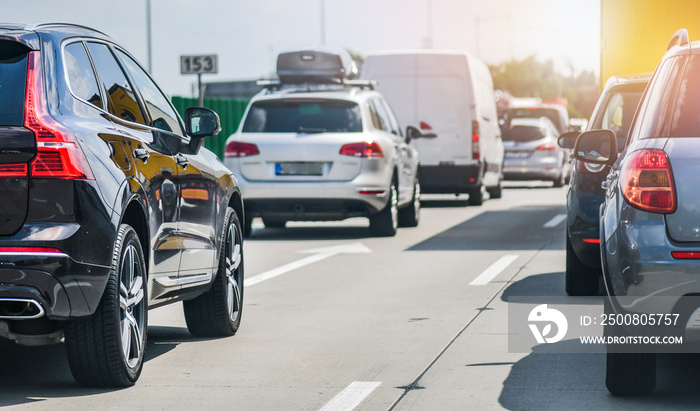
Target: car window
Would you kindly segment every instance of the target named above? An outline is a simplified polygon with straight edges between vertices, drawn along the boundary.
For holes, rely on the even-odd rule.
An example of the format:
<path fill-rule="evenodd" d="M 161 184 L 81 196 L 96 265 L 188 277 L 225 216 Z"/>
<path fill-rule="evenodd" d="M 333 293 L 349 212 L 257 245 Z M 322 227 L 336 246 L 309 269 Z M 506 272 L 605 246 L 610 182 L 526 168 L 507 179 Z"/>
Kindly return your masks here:
<path fill-rule="evenodd" d="M 369 106 L 373 124 L 376 129 L 385 131 L 390 132 L 390 126 L 383 109 L 376 99 L 373 99 L 368 102 Z"/>
<path fill-rule="evenodd" d="M 636 110 L 644 88 L 636 91 L 612 92 L 603 111 L 603 115 L 595 119 L 592 129 L 609 129 L 615 132 L 618 142 L 618 148 L 622 148 L 629 133 L 630 127 Z"/>
<path fill-rule="evenodd" d="M 382 106 L 384 107 L 384 112 L 388 121 L 390 127 L 391 133 L 401 137 L 402 135 L 401 129 L 398 121 L 389 104 L 385 100 L 381 99 L 380 101 Z"/>
<path fill-rule="evenodd" d="M 101 82 L 107 93 L 106 99 L 109 112 L 119 118 L 129 121 L 141 124 L 146 124 L 144 117 L 133 90 L 125 75 L 114 56 L 106 45 L 101 43 L 88 42 L 87 47 Z"/>
<path fill-rule="evenodd" d="M 547 117 L 555 126 L 560 133 L 567 130 L 559 130 L 562 124 L 561 113 L 557 109 L 549 108 L 519 108 L 517 109 L 512 109 L 508 111 L 509 120 L 516 118 L 534 118 Z"/>
<path fill-rule="evenodd" d="M 374 106 L 379 120 L 382 125 L 381 129 L 386 131 L 390 133 L 397 134 L 393 129 L 391 121 L 389 120 L 389 116 L 385 107 L 381 99 L 375 98 L 370 101 L 370 104 Z"/>
<path fill-rule="evenodd" d="M 632 132 L 630 138 L 635 139 L 668 136 L 672 113 L 674 106 L 672 103 L 677 91 L 677 83 L 674 79 L 688 58 L 684 56 L 680 56 L 667 59 L 662 62 L 653 77 L 649 86 L 649 90 L 641 103 L 637 117 L 638 119 L 635 124 Z"/>
<path fill-rule="evenodd" d="M 532 126 L 514 125 L 502 128 L 502 141 L 527 142 L 539 140 L 545 137 L 545 132 L 539 127 Z"/>
<path fill-rule="evenodd" d="M 27 67 L 27 49 L 13 42 L 7 41 L 0 41 L 0 91 L 0 125 L 11 126 L 19 126 L 23 124 L 25 91 Z"/>
<path fill-rule="evenodd" d="M 362 132 L 362 127 L 360 109 L 357 103 L 343 100 L 323 99 L 281 99 L 275 100 L 258 101 L 252 104 L 243 126 L 243 132 L 265 132 L 270 133 L 283 132 L 287 133 L 310 132 L 334 132 L 338 133 L 353 132 Z"/>
<path fill-rule="evenodd" d="M 700 93 L 698 93 L 700 85 L 700 56 L 696 55 L 692 55 L 689 59 L 680 84 L 674 112 L 669 135 L 671 137 L 696 137 L 700 136 Z"/>
<path fill-rule="evenodd" d="M 64 54 L 66 67 L 66 72 L 70 88 L 74 95 L 90 103 L 99 108 L 103 108 L 99 87 L 93 69 L 92 65 L 82 42 L 76 42 L 66 46 Z"/>
<path fill-rule="evenodd" d="M 184 134 L 177 113 L 170 103 L 169 99 L 165 96 L 148 74 L 129 56 L 121 50 L 116 49 L 118 55 L 124 64 L 126 69 L 145 102 L 146 108 L 152 120 L 150 125 L 155 128 L 176 133 L 181 135 Z"/>

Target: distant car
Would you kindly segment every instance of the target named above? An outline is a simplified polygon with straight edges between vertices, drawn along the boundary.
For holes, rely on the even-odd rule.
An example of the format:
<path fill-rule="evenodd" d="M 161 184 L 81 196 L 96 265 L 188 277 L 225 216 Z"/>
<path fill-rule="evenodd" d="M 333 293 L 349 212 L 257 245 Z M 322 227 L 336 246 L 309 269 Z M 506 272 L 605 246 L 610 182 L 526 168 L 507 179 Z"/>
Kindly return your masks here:
<path fill-rule="evenodd" d="M 566 265 L 565 286 L 566 292 L 572 296 L 595 295 L 599 293 L 599 285 L 602 274 L 599 242 L 599 209 L 605 198 L 605 191 L 600 185 L 605 180 L 610 168 L 604 165 L 592 165 L 574 159 L 567 200 Z M 620 152 L 624 147 L 634 114 L 651 74 L 647 73 L 621 77 L 613 77 L 608 80 L 595 107 L 586 131 L 597 129 L 612 129 L 616 135 Z M 560 136 L 559 145 L 572 150 L 579 132 L 570 132 Z"/>
<path fill-rule="evenodd" d="M 277 67 L 280 80 L 252 99 L 237 132 L 226 141 L 225 163 L 238 178 L 245 201 L 246 228 L 253 217 L 261 217 L 266 227 L 282 228 L 289 221 L 317 221 L 342 220 L 351 217 L 368 217 L 370 232 L 376 236 L 394 236 L 398 226 L 417 226 L 420 218 L 420 186 L 418 176 L 418 153 L 409 143 L 423 134 L 417 129 L 409 126 L 405 133 L 382 95 L 372 89 L 372 82 L 348 80 L 341 55 L 324 49 L 310 49 L 280 54 Z"/>
<path fill-rule="evenodd" d="M 502 122 L 506 127 L 511 120 L 519 118 L 534 118 L 547 117 L 554 125 L 560 135 L 571 130 L 568 112 L 565 106 L 560 104 L 539 104 L 533 106 L 509 108 L 502 113 Z"/>
<path fill-rule="evenodd" d="M 220 132 L 219 118 L 212 110 L 196 107 L 187 109 L 184 123 L 169 100 L 138 62 L 107 35 L 87 27 L 65 24 L 16 25 L 2 23 L 0 27 L 0 193 L 0 337 L 31 346 L 64 342 L 72 374 L 81 385 L 123 388 L 134 384 L 140 375 L 146 355 L 149 308 L 184 300 L 185 321 L 191 333 L 200 336 L 226 336 L 235 334 L 241 322 L 243 290 L 242 236 L 243 202 L 235 179 L 213 153 L 202 147 L 204 138 Z"/>
<path fill-rule="evenodd" d="M 512 119 L 508 124 L 502 128 L 502 138 L 505 150 L 504 175 L 506 180 L 537 180 L 552 181 L 555 188 L 563 186 L 569 173 L 569 160 L 567 152 L 557 145 L 558 131 L 547 117 L 539 118 L 520 118 Z"/>
<path fill-rule="evenodd" d="M 700 128 L 700 48 L 700 42 L 689 43 L 686 29 L 681 29 L 675 34 L 642 97 L 622 152 L 618 155 L 615 132 L 608 130 L 591 130 L 578 137 L 575 148 L 576 159 L 595 165 L 612 166 L 604 183 L 607 189 L 601 212 L 600 246 L 605 284 L 611 314 L 618 318 L 669 317 L 676 319 L 664 325 L 675 326 L 669 334 L 683 337 L 683 345 L 691 345 L 700 341 L 700 282 L 698 278 L 700 263 Z M 652 393 L 656 384 L 656 362 L 654 346 L 641 350 L 618 350 L 608 344 L 606 375 L 606 386 L 613 395 L 642 395 Z M 617 337 L 669 335 L 659 325 L 649 322 L 620 321 L 621 327 L 606 324 L 605 335 Z"/>

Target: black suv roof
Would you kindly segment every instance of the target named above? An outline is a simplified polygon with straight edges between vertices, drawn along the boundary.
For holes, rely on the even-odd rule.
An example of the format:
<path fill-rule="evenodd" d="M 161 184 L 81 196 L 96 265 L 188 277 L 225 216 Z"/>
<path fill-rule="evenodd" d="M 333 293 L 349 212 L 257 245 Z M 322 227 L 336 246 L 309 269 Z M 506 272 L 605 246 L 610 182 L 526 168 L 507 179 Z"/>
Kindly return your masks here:
<path fill-rule="evenodd" d="M 89 27 L 70 23 L 49 22 L 45 23 L 24 24 L 12 23 L 0 23 L 0 40 L 8 40 L 17 41 L 34 50 L 38 50 L 41 48 L 37 34 L 48 34 L 56 36 L 60 39 L 78 36 L 86 36 L 99 39 L 113 41 L 109 36 L 95 29 Z"/>

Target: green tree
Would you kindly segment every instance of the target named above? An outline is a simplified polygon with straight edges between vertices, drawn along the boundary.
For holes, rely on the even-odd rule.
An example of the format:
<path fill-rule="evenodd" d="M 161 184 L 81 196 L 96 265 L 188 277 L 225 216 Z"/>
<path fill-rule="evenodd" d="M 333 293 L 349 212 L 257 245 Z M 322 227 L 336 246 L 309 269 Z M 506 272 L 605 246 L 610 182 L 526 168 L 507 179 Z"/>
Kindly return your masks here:
<path fill-rule="evenodd" d="M 544 62 L 538 60 L 532 55 L 520 60 L 512 60 L 496 65 L 489 66 L 494 82 L 494 88 L 508 92 L 515 97 L 535 97 L 547 101 L 560 96 L 568 101 L 568 109 L 570 117 L 589 117 L 594 107 L 598 97 L 598 88 L 595 76 L 592 72 L 588 71 L 581 72 L 578 76 L 574 76 L 574 70 L 570 68 L 570 76 L 566 77 L 554 69 L 554 63 L 551 59 Z"/>

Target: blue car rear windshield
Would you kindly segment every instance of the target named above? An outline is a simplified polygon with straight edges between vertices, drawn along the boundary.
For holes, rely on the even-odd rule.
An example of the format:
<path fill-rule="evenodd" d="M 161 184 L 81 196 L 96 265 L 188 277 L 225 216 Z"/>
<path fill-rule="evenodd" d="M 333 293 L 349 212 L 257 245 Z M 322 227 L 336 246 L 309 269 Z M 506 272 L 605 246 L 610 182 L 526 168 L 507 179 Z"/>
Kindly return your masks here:
<path fill-rule="evenodd" d="M 328 132 L 339 133 L 362 132 L 360 108 L 357 103 L 349 101 L 326 99 L 282 99 L 276 100 L 258 101 L 252 105 L 243 125 L 243 132 L 258 133 L 315 133 Z"/>
<path fill-rule="evenodd" d="M 23 123 L 27 65 L 27 56 L 28 50 L 23 46 L 11 41 L 0 41 L 0 126 L 21 126 Z"/>

